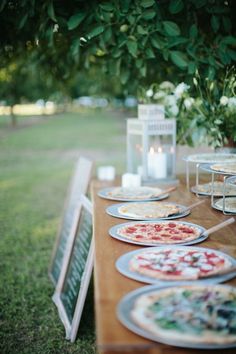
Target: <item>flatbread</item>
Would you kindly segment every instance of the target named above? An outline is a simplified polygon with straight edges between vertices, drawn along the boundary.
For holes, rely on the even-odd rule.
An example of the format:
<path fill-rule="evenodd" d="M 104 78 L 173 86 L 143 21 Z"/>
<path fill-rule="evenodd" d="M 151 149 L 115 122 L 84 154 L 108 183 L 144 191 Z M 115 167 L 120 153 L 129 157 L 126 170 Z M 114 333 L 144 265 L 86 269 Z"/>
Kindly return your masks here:
<path fill-rule="evenodd" d="M 230 212 L 236 212 L 236 199 L 235 197 L 231 197 L 229 198 L 225 198 L 225 211 Z M 218 209 L 223 210 L 223 198 L 219 199 L 219 200 L 215 202 L 215 205 Z"/>
<path fill-rule="evenodd" d="M 111 190 L 106 193 L 109 198 L 113 198 L 120 199 L 118 198 L 134 200 L 132 199 L 139 200 L 146 200 L 152 198 L 158 197 L 163 191 L 162 189 L 158 188 L 154 188 L 142 186 L 140 187 L 115 187 Z"/>
<path fill-rule="evenodd" d="M 124 225 L 117 229 L 117 234 L 122 237 L 129 240 L 142 243 L 153 243 L 153 245 L 162 244 L 178 244 L 194 240 L 198 238 L 202 234 L 202 229 L 196 226 L 187 224 L 183 222 L 171 222 L 163 221 L 161 222 L 144 222 L 132 223 Z"/>
<path fill-rule="evenodd" d="M 208 163 L 227 162 L 231 162 L 235 160 L 236 162 L 236 155 L 234 154 L 229 154 L 211 153 L 204 153 L 200 154 L 196 154 L 190 155 L 187 157 L 187 160 L 191 162 L 202 163 Z"/>
<path fill-rule="evenodd" d="M 212 183 L 210 182 L 209 183 L 201 184 L 200 184 L 197 186 L 192 187 L 192 191 L 195 193 L 211 195 L 212 193 Z M 222 196 L 223 194 L 224 183 L 220 181 L 215 181 L 214 184 L 214 196 Z M 226 184 L 225 192 L 225 196 L 226 195 L 236 196 L 236 187 Z"/>
<path fill-rule="evenodd" d="M 231 174 L 236 174 L 236 163 L 230 163 L 228 164 L 215 164 L 210 166 L 212 170 L 216 171 L 223 172 Z"/>
<path fill-rule="evenodd" d="M 139 253 L 134 255 L 129 262 L 129 269 L 134 272 L 140 274 L 156 279 L 172 281 L 181 280 L 195 280 L 223 273 L 232 267 L 232 264 L 228 258 L 222 254 L 220 254 L 216 251 L 203 249 L 195 249 L 188 247 L 166 247 L 164 248 L 158 248 L 143 250 Z"/>
<path fill-rule="evenodd" d="M 131 311 L 131 316 L 134 322 L 142 329 L 156 336 L 158 340 L 177 342 L 182 342 L 190 344 L 236 344 L 236 288 L 222 285 L 205 286 L 201 285 L 191 285 L 189 286 L 183 286 L 167 288 L 161 290 L 151 291 L 138 297 Z"/>
<path fill-rule="evenodd" d="M 176 214 L 180 213 L 180 207 L 176 205 L 171 203 L 155 202 L 140 202 L 138 203 L 128 203 L 118 208 L 118 212 L 122 215 L 129 217 L 148 218 L 161 218 L 170 216 Z"/>

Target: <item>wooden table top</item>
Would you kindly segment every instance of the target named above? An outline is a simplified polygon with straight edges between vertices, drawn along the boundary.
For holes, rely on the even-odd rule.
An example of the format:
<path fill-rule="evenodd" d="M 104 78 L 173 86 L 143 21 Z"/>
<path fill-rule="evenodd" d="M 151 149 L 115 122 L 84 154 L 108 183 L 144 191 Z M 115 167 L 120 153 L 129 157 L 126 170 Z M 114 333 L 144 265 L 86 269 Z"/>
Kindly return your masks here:
<path fill-rule="evenodd" d="M 165 354 L 169 353 L 178 354 L 184 354 L 188 353 L 195 354 L 200 352 L 213 354 L 212 350 L 187 349 L 175 347 L 151 341 L 137 335 L 130 331 L 120 323 L 116 316 L 116 307 L 121 298 L 126 294 L 131 291 L 146 285 L 146 284 L 130 279 L 122 275 L 116 270 L 115 265 L 116 260 L 123 254 L 136 249 L 140 249 L 140 247 L 135 245 L 123 242 L 109 237 L 108 231 L 110 227 L 128 221 L 107 215 L 105 209 L 110 205 L 116 203 L 110 200 L 103 199 L 97 196 L 98 190 L 105 187 L 109 187 L 109 185 L 95 181 L 92 184 L 92 194 L 94 209 L 94 228 L 95 250 L 94 280 L 95 286 L 95 305 L 97 345 L 99 353 L 114 354 L 125 353 L 142 354 Z M 207 247 L 219 250 L 236 257 L 236 223 L 234 223 L 210 235 L 205 242 L 197 244 L 197 246 Z M 205 203 L 193 209 L 190 215 L 179 220 L 196 223 L 206 228 L 209 228 L 229 218 L 221 212 L 210 207 L 210 197 L 202 197 L 205 201 Z M 176 191 L 172 192 L 169 198 L 165 200 L 182 204 L 187 206 L 199 200 L 195 195 L 187 190 L 184 183 L 180 183 Z M 218 353 L 235 353 L 235 349 L 227 349 L 218 351 Z M 236 279 L 226 283 L 236 285 Z"/>

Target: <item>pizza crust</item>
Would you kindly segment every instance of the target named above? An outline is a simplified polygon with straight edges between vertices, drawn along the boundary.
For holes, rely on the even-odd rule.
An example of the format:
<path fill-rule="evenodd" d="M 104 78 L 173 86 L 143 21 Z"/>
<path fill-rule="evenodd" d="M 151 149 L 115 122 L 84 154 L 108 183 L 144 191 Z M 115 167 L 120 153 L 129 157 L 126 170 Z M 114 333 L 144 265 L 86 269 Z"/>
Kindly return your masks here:
<path fill-rule="evenodd" d="M 236 163 L 231 163 L 227 164 L 215 164 L 210 166 L 212 170 L 218 171 L 221 172 L 236 174 Z"/>
<path fill-rule="evenodd" d="M 194 301 L 187 302 L 182 300 L 184 291 L 189 291 L 194 294 L 201 293 L 205 294 L 210 293 L 214 294 L 218 292 L 224 301 L 231 299 L 236 300 L 236 289 L 232 287 L 227 287 L 223 285 L 205 286 L 197 285 L 173 287 L 170 288 L 159 290 L 139 296 L 134 303 L 133 309 L 131 311 L 131 318 L 140 328 L 154 335 L 157 339 L 169 342 L 185 343 L 202 344 L 220 344 L 218 345 L 236 343 L 236 334 L 223 333 L 225 331 L 215 330 L 203 330 L 199 333 L 192 333 L 189 327 L 188 316 L 191 321 L 191 314 L 196 314 L 196 309 L 191 305 L 194 305 Z M 163 299 L 167 299 L 173 295 L 175 295 L 175 298 L 179 299 L 179 306 L 178 313 L 171 313 L 171 318 L 162 317 L 165 319 L 172 319 L 177 321 L 181 318 L 181 322 L 186 322 L 185 330 L 165 329 L 160 326 L 152 313 L 148 308 L 155 303 L 160 303 Z M 206 307 L 206 300 L 203 300 L 199 305 L 199 312 L 204 314 Z M 167 304 L 165 308 L 168 308 L 168 300 L 163 302 Z M 208 323 L 211 323 L 212 320 L 209 315 Z M 173 306 L 171 302 L 169 306 Z M 235 321 L 236 319 L 236 311 L 235 313 Z"/>

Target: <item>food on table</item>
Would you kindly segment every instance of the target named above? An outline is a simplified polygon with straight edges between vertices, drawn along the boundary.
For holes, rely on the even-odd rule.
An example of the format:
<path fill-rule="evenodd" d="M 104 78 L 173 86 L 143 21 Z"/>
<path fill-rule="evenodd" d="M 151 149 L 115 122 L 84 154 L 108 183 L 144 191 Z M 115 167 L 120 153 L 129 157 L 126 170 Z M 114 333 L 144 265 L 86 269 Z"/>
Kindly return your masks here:
<path fill-rule="evenodd" d="M 201 193 L 206 194 L 211 194 L 212 192 L 212 184 L 210 181 L 209 183 L 201 184 L 192 188 L 193 192 L 201 194 Z M 215 181 L 214 184 L 214 195 L 217 196 L 222 196 L 223 194 L 224 183 L 220 181 Z M 235 187 L 228 184 L 226 184 L 225 193 L 225 195 L 236 195 L 236 189 Z"/>
<path fill-rule="evenodd" d="M 141 295 L 137 298 L 131 311 L 131 316 L 134 322 L 142 329 L 157 336 L 157 340 L 182 342 L 190 344 L 214 344 L 218 345 L 223 344 L 236 344 L 236 288 L 222 285 L 202 286 L 204 285 L 193 285 L 191 286 L 172 287 L 154 291 Z"/>
<path fill-rule="evenodd" d="M 158 248 L 141 251 L 132 257 L 129 263 L 129 269 L 134 272 L 150 277 L 163 280 L 195 280 L 223 273 L 232 267 L 232 263 L 227 257 L 213 250 L 199 249 L 195 249 L 187 247 L 167 247 L 163 248 Z"/>
<path fill-rule="evenodd" d="M 225 211 L 230 212 L 236 212 L 236 199 L 235 197 L 225 198 Z M 219 199 L 219 200 L 215 202 L 215 205 L 218 209 L 223 210 L 223 198 Z"/>
<path fill-rule="evenodd" d="M 202 162 L 200 163 L 207 162 L 226 162 L 230 162 L 234 160 L 236 161 L 236 157 L 235 154 L 228 154 L 210 153 L 203 153 L 201 154 L 189 155 L 187 158 L 188 161 L 195 162 Z"/>
<path fill-rule="evenodd" d="M 129 217 L 148 218 L 161 218 L 170 216 L 176 214 L 180 213 L 181 209 L 180 207 L 176 205 L 171 203 L 155 202 L 149 202 L 141 203 L 143 202 L 139 202 L 137 203 L 128 203 L 118 208 L 118 212 L 122 215 Z"/>
<path fill-rule="evenodd" d="M 112 198 L 116 198 L 133 199 L 138 199 L 142 200 L 147 199 L 158 197 L 163 191 L 163 190 L 159 188 L 155 188 L 147 187 L 143 186 L 145 187 L 116 187 L 107 192 L 107 196 Z"/>
<path fill-rule="evenodd" d="M 143 243 L 163 244 L 174 244 L 186 242 L 191 241 L 197 238 L 201 235 L 202 231 L 199 227 L 181 222 L 154 222 L 150 223 L 140 222 L 138 223 L 133 223 L 127 224 L 118 228 L 117 233 L 118 235 L 130 240 Z"/>
<path fill-rule="evenodd" d="M 228 164 L 215 164 L 210 166 L 212 170 L 213 170 L 221 172 L 236 174 L 236 163 L 232 163 Z"/>

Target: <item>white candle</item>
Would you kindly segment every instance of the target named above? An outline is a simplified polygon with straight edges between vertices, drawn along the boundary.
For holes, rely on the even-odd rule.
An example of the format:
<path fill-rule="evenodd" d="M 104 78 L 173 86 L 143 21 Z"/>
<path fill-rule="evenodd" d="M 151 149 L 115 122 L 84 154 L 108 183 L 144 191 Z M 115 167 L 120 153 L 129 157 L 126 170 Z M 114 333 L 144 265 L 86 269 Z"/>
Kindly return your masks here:
<path fill-rule="evenodd" d="M 141 184 L 141 176 L 137 174 L 127 173 L 126 173 L 122 175 L 122 187 L 128 188 L 133 187 L 139 187 Z"/>
<path fill-rule="evenodd" d="M 105 180 L 110 181 L 114 180 L 115 176 L 115 167 L 111 166 L 100 166 L 97 171 L 97 175 L 99 180 Z"/>
<path fill-rule="evenodd" d="M 155 152 L 153 146 L 152 148 L 151 146 L 150 151 L 148 154 L 148 175 L 153 178 L 157 178 L 161 179 L 162 178 L 166 178 L 167 174 L 167 157 L 166 153 L 163 153 L 161 148 L 158 148 L 158 152 Z"/>

